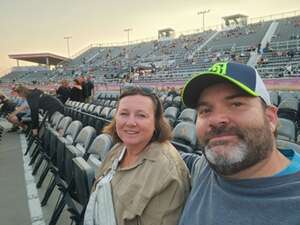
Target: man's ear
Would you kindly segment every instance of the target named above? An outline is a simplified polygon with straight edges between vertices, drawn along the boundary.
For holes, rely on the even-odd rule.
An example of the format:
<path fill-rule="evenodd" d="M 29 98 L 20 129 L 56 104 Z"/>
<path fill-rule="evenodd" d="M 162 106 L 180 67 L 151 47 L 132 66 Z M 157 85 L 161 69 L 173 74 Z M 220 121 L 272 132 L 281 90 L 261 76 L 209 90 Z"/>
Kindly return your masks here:
<path fill-rule="evenodd" d="M 266 107 L 265 112 L 266 117 L 270 124 L 270 126 L 272 130 L 272 132 L 275 132 L 277 126 L 278 120 L 278 116 L 277 114 L 278 108 L 272 105 Z"/>

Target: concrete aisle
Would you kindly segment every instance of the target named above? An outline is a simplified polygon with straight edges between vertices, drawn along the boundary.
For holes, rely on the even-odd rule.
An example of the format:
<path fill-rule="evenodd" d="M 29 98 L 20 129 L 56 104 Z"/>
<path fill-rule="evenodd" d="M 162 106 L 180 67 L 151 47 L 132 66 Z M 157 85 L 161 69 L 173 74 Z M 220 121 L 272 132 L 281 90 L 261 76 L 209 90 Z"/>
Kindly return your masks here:
<path fill-rule="evenodd" d="M 0 143 L 0 194 L 1 198 L 0 205 L 0 224 L 7 225 L 28 225 L 32 224 L 32 223 L 28 206 L 27 193 L 25 185 L 24 171 L 22 154 L 20 150 L 21 148 L 19 138 L 19 134 L 15 133 L 4 133 L 2 137 L 2 141 Z M 0 124 L 5 125 L 2 120 Z"/>

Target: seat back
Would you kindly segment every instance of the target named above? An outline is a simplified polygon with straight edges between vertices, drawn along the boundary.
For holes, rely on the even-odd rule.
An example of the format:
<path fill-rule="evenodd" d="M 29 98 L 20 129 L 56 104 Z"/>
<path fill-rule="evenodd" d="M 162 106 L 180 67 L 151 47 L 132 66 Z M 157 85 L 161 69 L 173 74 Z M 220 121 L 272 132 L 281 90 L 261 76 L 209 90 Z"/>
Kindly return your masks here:
<path fill-rule="evenodd" d="M 73 158 L 78 157 L 84 157 L 91 143 L 95 137 L 96 133 L 95 129 L 94 128 L 90 126 L 86 126 L 80 131 L 73 144 L 74 145 L 66 146 L 65 153 L 64 173 L 62 177 L 69 184 L 70 184 L 73 178 L 73 170 L 74 172 L 73 165 Z"/>
<path fill-rule="evenodd" d="M 58 137 L 56 157 L 56 161 L 57 167 L 59 170 L 60 177 L 64 175 L 64 169 L 65 155 L 65 151 L 66 145 L 70 145 L 73 144 L 78 134 L 82 127 L 82 123 L 81 122 L 76 120 L 76 121 L 71 122 L 71 123 L 68 127 L 63 137 Z"/>
<path fill-rule="evenodd" d="M 116 112 L 116 108 L 113 108 L 110 112 L 107 118 L 108 120 L 112 120 Z"/>
<path fill-rule="evenodd" d="M 179 121 L 177 122 L 186 121 L 194 123 L 196 122 L 197 115 L 197 111 L 195 109 L 187 108 L 183 110 L 180 114 L 177 120 Z"/>
<path fill-rule="evenodd" d="M 174 96 L 173 102 L 173 106 L 178 107 L 176 108 L 181 108 L 182 101 L 181 96 L 176 96 L 175 98 Z"/>
<path fill-rule="evenodd" d="M 109 107 L 104 107 L 100 114 L 100 117 L 105 118 L 105 119 L 108 118 L 109 112 L 110 114 L 111 108 Z"/>
<path fill-rule="evenodd" d="M 296 126 L 294 122 L 288 119 L 284 118 L 279 118 L 278 121 L 279 127 L 278 125 L 277 134 L 277 139 L 286 140 L 294 142 L 296 141 Z"/>
<path fill-rule="evenodd" d="M 44 129 L 42 133 L 41 131 L 42 137 L 41 135 L 42 141 L 42 146 L 46 153 L 47 151 L 47 154 L 50 150 L 50 143 L 51 129 L 55 129 L 56 130 L 61 120 L 64 116 L 60 112 L 56 112 L 51 116 L 50 123 L 50 128 L 47 124 L 43 129 Z"/>
<path fill-rule="evenodd" d="M 291 149 L 295 151 L 300 154 L 300 145 L 286 140 L 276 140 L 277 148 L 281 150 L 286 149 Z"/>
<path fill-rule="evenodd" d="M 177 107 L 172 106 L 167 108 L 166 108 L 164 112 L 164 115 L 168 120 L 171 126 L 172 127 L 173 127 L 177 119 L 178 114 L 179 110 Z"/>
<path fill-rule="evenodd" d="M 165 109 L 171 106 L 172 106 L 173 102 L 173 96 L 171 95 L 169 96 L 167 96 L 164 100 L 164 101 L 163 105 Z"/>
<path fill-rule="evenodd" d="M 49 144 L 50 144 L 49 148 L 50 152 L 49 153 L 50 157 L 54 156 L 54 155 L 56 152 L 57 140 L 57 136 L 59 136 L 59 135 L 63 136 L 65 134 L 68 127 L 72 121 L 72 118 L 69 116 L 67 116 L 63 118 L 58 125 L 56 131 L 52 131 L 50 134 L 50 140 Z M 56 134 L 57 132 L 57 135 Z"/>
<path fill-rule="evenodd" d="M 90 104 L 87 109 L 87 112 L 91 114 L 95 108 L 97 106 L 93 104 Z"/>
<path fill-rule="evenodd" d="M 55 111 L 49 120 L 49 124 L 52 126 L 50 127 L 55 127 L 59 122 L 63 116 L 60 112 L 57 111 L 56 113 Z"/>
<path fill-rule="evenodd" d="M 113 142 L 112 137 L 108 134 L 100 134 L 95 138 L 90 147 L 88 150 L 88 154 L 91 155 L 96 155 L 97 158 L 101 161 L 103 161 L 106 155 L 111 148 L 113 144 Z"/>
<path fill-rule="evenodd" d="M 186 152 L 192 152 L 196 150 L 197 144 L 197 140 L 196 127 L 194 123 L 188 122 L 179 122 L 181 123 L 177 124 L 173 130 L 173 135 L 172 144 L 179 150 Z"/>
<path fill-rule="evenodd" d="M 98 106 L 95 107 L 92 113 L 93 115 L 98 116 L 99 116 L 103 108 L 103 107 L 98 105 Z"/>
<path fill-rule="evenodd" d="M 298 116 L 298 100 L 295 98 L 286 98 L 279 104 L 278 109 L 278 116 L 284 118 L 289 119 L 295 122 L 297 122 L 299 121 Z"/>
<path fill-rule="evenodd" d="M 90 193 L 95 177 L 95 170 L 81 157 L 77 157 L 73 159 L 74 169 L 75 188 L 77 195 L 77 200 L 83 207 L 87 205 L 89 199 Z"/>
<path fill-rule="evenodd" d="M 96 135 L 96 131 L 94 127 L 90 126 L 87 126 L 80 130 L 80 131 L 74 142 L 74 146 L 78 148 L 78 149 L 87 150 L 89 147 L 92 141 L 95 137 Z"/>
<path fill-rule="evenodd" d="M 64 135 L 62 136 L 66 139 L 69 140 L 73 143 L 78 134 L 82 127 L 82 123 L 80 121 L 76 120 L 74 121 L 72 121 L 68 127 Z"/>
<path fill-rule="evenodd" d="M 270 92 L 270 99 L 272 104 L 276 106 L 280 105 L 279 104 L 279 97 L 278 92 L 272 91 L 274 92 Z"/>

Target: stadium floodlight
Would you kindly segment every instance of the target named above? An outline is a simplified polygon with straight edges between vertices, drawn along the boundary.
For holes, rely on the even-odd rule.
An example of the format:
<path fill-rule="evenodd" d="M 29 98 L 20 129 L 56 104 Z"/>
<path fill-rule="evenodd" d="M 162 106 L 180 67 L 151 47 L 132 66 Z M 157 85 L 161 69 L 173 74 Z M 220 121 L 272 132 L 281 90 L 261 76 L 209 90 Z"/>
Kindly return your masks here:
<path fill-rule="evenodd" d="M 210 9 L 206 10 L 204 10 L 197 12 L 197 15 L 202 15 L 203 17 L 202 21 L 203 19 L 203 33 L 205 30 L 205 14 L 209 13 L 210 11 Z"/>
<path fill-rule="evenodd" d="M 65 36 L 64 39 L 65 39 L 67 44 L 67 48 L 68 58 L 70 58 L 70 46 L 69 42 L 71 38 L 72 40 L 72 36 Z"/>
<path fill-rule="evenodd" d="M 130 38 L 129 34 L 130 36 L 130 32 L 134 29 L 130 28 L 127 28 L 123 30 L 125 31 L 123 32 L 127 32 L 127 45 L 128 43 L 127 50 L 128 65 L 129 67 L 129 77 L 131 74 L 131 67 L 130 63 L 129 50 Z"/>

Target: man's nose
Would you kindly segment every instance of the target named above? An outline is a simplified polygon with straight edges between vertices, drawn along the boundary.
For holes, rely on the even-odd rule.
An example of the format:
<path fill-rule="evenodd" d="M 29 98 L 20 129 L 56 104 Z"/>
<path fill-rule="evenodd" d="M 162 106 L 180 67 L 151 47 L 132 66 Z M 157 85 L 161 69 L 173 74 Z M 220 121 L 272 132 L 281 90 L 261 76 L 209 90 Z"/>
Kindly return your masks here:
<path fill-rule="evenodd" d="M 212 112 L 208 119 L 209 121 L 210 126 L 215 127 L 223 126 L 227 125 L 230 121 L 230 116 L 226 110 L 216 110 Z"/>

